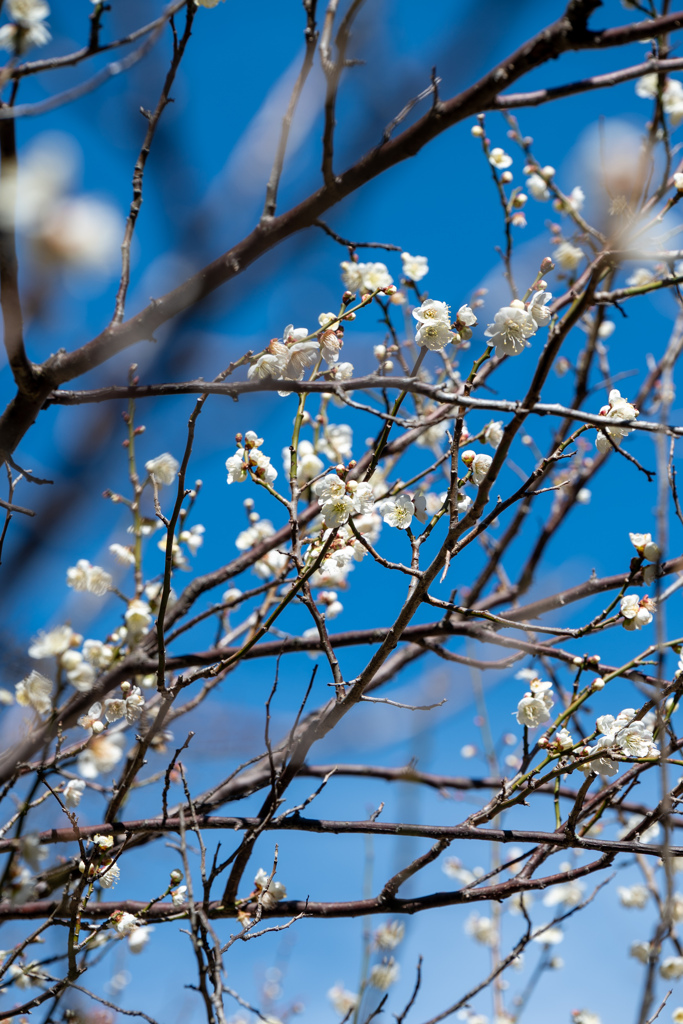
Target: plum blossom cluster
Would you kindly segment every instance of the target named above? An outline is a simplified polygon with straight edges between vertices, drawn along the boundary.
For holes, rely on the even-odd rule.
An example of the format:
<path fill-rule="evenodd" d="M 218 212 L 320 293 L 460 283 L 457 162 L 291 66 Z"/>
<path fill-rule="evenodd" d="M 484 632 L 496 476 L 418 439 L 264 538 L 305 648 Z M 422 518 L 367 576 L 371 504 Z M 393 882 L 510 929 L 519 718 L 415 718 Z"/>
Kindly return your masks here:
<path fill-rule="evenodd" d="M 599 737 L 594 746 L 585 746 L 576 750 L 577 757 L 591 758 L 578 766 L 586 774 L 594 772 L 602 776 L 611 777 L 619 771 L 619 759 L 658 757 L 659 751 L 654 739 L 656 716 L 650 712 L 641 717 L 637 717 L 637 712 L 631 708 L 626 708 L 615 717 L 611 715 L 600 716 L 595 723 Z"/>
<path fill-rule="evenodd" d="M 529 339 L 535 335 L 539 328 L 546 326 L 550 323 L 552 315 L 548 305 L 552 298 L 551 293 L 541 288 L 533 293 L 527 303 L 515 298 L 508 306 L 503 307 L 495 314 L 493 323 L 489 324 L 485 332 L 489 346 L 494 347 L 498 356 L 511 356 L 518 355 L 530 344 Z"/>
<path fill-rule="evenodd" d="M 610 425 L 599 429 L 596 444 L 598 451 L 604 454 L 610 451 L 632 432 L 633 428 L 616 425 L 624 421 L 635 420 L 640 413 L 634 406 L 621 396 L 620 390 L 613 389 L 609 392 L 608 403 L 599 410 L 599 415 L 604 417 Z"/>
<path fill-rule="evenodd" d="M 525 693 L 519 702 L 517 708 L 516 717 L 519 724 L 528 728 L 535 728 L 550 720 L 550 710 L 555 703 L 551 682 L 543 681 L 538 678 L 533 678 L 530 682 L 529 691 Z"/>
<path fill-rule="evenodd" d="M 274 482 L 277 477 L 277 471 L 271 464 L 271 460 L 260 449 L 264 442 L 264 438 L 259 438 L 255 432 L 250 430 L 243 436 L 239 433 L 236 438 L 238 448 L 234 455 L 229 457 L 225 463 L 228 474 L 227 483 L 243 483 L 249 476 L 264 481 L 269 484 Z"/>
<path fill-rule="evenodd" d="M 43 0 L 7 0 L 5 7 L 10 23 L 0 27 L 0 48 L 4 49 L 19 55 L 25 52 L 31 47 L 47 45 L 51 38 L 51 34 L 45 22 L 50 13 L 49 4 Z"/>

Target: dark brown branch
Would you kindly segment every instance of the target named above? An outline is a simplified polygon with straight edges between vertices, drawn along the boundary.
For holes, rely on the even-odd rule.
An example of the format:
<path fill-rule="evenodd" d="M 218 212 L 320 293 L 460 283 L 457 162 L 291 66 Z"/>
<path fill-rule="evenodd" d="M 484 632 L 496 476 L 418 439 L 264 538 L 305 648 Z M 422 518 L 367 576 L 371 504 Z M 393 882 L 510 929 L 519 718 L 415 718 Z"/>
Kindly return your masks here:
<path fill-rule="evenodd" d="M 562 417 L 600 427 L 605 427 L 605 418 L 597 414 L 553 403 L 536 402 L 526 407 L 520 402 L 510 400 L 472 397 L 448 391 L 414 378 L 373 375 L 334 382 L 334 389 L 343 392 L 373 389 L 395 389 L 424 396 L 434 401 L 451 406 L 456 403 L 464 407 L 489 411 Z M 210 394 L 223 395 L 236 401 L 241 396 L 266 392 L 275 392 L 282 389 L 282 381 L 266 379 L 257 381 L 236 381 L 218 384 L 211 381 L 198 380 L 185 382 L 127 386 L 112 386 L 84 391 L 54 390 L 45 397 L 45 404 L 76 405 L 123 399 L 132 397 L 136 399 L 187 394 Z M 670 426 L 653 421 L 619 421 L 629 429 L 653 433 L 662 433 L 676 437 L 683 437 L 683 427 Z M 305 381 L 287 381 L 287 389 L 294 393 L 330 393 L 330 382 L 323 380 Z"/>

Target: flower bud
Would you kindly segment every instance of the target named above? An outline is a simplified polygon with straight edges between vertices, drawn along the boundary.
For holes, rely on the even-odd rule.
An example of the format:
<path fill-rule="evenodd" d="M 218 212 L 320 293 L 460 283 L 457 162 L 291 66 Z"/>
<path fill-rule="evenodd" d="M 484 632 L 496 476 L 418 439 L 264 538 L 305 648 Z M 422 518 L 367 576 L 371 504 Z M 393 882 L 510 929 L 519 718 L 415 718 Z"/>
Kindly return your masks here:
<path fill-rule="evenodd" d="M 184 876 L 182 872 L 178 869 L 173 869 L 170 874 L 170 881 L 172 885 L 176 885 L 181 882 Z"/>
<path fill-rule="evenodd" d="M 605 684 L 604 679 L 598 677 L 593 680 L 592 687 L 595 690 L 600 690 L 604 688 Z"/>
<path fill-rule="evenodd" d="M 484 136 L 484 130 L 481 125 L 476 124 L 471 127 L 470 131 L 472 136 L 476 138 L 480 138 Z"/>

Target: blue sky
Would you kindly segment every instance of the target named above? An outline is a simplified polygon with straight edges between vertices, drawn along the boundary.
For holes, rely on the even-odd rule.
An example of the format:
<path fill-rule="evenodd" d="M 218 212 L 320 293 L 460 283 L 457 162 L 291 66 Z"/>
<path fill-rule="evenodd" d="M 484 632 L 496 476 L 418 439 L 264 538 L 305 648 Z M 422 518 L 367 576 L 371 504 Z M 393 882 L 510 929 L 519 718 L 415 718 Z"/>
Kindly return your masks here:
<path fill-rule="evenodd" d="M 266 0 L 257 5 L 229 1 L 197 15 L 194 34 L 147 168 L 128 310 L 131 314 L 242 237 L 259 216 L 280 118 L 301 56 L 303 18 L 299 3 Z M 114 628 L 120 609 L 66 592 L 64 571 L 79 558 L 106 562 L 111 541 L 126 541 L 124 514 L 99 496 L 105 488 L 123 489 L 126 469 L 120 408 L 88 407 L 45 411 L 18 451 L 18 461 L 55 480 L 53 488 L 23 489 L 16 499 L 40 511 L 34 523 L 13 520 L 3 568 L 4 686 L 16 682 L 29 637 L 39 628 L 67 619 L 91 637 Z M 426 86 L 435 65 L 444 98 L 457 92 L 563 10 L 561 2 L 436 0 L 419 6 L 409 0 L 368 0 L 351 51 L 365 62 L 346 74 L 339 103 L 337 165 L 341 170 L 380 138 L 383 127 L 408 100 Z M 387 241 L 430 258 L 429 293 L 458 307 L 481 285 L 490 289 L 479 321 L 491 320 L 504 293 L 495 246 L 502 242 L 501 216 L 480 147 L 465 122 L 328 214 L 329 225 L 350 239 Z M 339 300 L 341 247 L 314 229 L 289 240 L 183 320 L 89 375 L 82 385 L 124 382 L 130 361 L 138 362 L 143 382 L 212 376 L 248 348 L 260 348 L 288 324 L 310 326 Z M 426 663 L 398 679 L 393 697 L 411 702 L 423 693 L 449 697 L 444 708 L 419 717 L 389 708 L 362 708 L 315 752 L 315 762 L 345 761 L 400 765 L 415 755 L 424 769 L 461 775 L 473 767 L 458 754 L 464 743 L 478 742 L 470 676 L 441 663 Z M 144 62 L 68 107 L 18 124 L 19 153 L 46 130 L 76 137 L 83 159 L 73 187 L 108 198 L 126 215 L 133 166 L 146 125 L 138 107 L 153 107 L 169 59 L 166 35 Z M 558 1021 L 568 1021 L 570 1009 L 583 1005 L 601 1013 L 604 1024 L 630 1015 L 641 979 L 636 962 L 616 984 L 629 942 L 651 931 L 649 912 L 623 911 L 611 890 L 597 895 L 588 927 L 572 921 L 559 951 L 568 966 L 543 979 L 524 1018 L 530 1024 Z M 303 1022 L 333 1020 L 324 992 L 339 979 L 354 987 L 360 965 L 361 921 L 313 922 L 231 949 L 227 982 L 257 1003 L 268 966 L 284 970 L 282 1004 L 304 1003 Z M 237 430 L 256 429 L 277 466 L 290 429 L 294 400 L 267 395 L 245 402 L 210 399 L 200 420 L 190 476 L 205 482 L 196 518 L 206 526 L 206 542 L 193 563 L 200 573 L 230 559 L 245 491 L 226 487 L 224 464 Z M 548 549 L 543 586 L 558 588 L 629 567 L 628 531 L 654 529 L 655 486 L 621 463 L 594 480 L 592 504 L 576 510 L 563 540 Z M 641 129 L 649 109 L 629 84 L 517 113 L 541 163 L 555 165 L 561 189 L 583 185 L 590 201 L 587 153 L 594 152 L 598 118 Z M 464 908 L 452 908 L 411 919 L 400 955 L 402 976 L 389 1008 L 398 1012 L 410 993 L 418 953 L 425 956 L 425 981 L 414 1020 L 428 1019 L 488 970 L 486 951 L 463 936 Z M 198 792 L 250 752 L 262 733 L 260 710 L 272 682 L 270 665 L 256 660 L 194 718 L 204 740 L 187 754 L 191 786 Z M 140 1005 L 162 1021 L 202 1019 L 195 995 L 177 993 L 194 975 L 188 940 L 173 924 L 157 931 L 142 957 L 116 965 L 132 973 L 130 986 L 116 997 L 126 1008 Z M 330 841 L 288 833 L 279 838 L 280 874 L 292 896 L 351 899 L 362 891 L 368 849 L 362 836 Z M 28 323 L 27 342 L 32 359 L 82 344 L 104 327 L 112 311 L 116 280 L 70 275 L 54 283 L 41 315 Z M 364 780 L 333 782 L 314 804 L 319 817 L 363 818 L 385 800 L 384 818 L 456 823 L 464 810 L 439 796 Z M 610 343 L 614 370 L 637 370 L 621 389 L 633 393 L 647 371 L 647 355 L 660 356 L 676 316 L 673 300 L 662 295 L 629 307 Z M 315 68 L 301 103 L 279 195 L 284 210 L 319 185 L 322 73 Z M 363 564 L 354 572 L 339 629 L 390 619 L 402 596 L 391 579 Z M 181 455 L 192 398 L 139 405 L 141 460 L 165 450 Z M 615 52 L 569 54 L 524 80 L 521 88 L 551 85 L 639 62 L 647 47 L 636 44 Z M 530 282 L 549 245 L 545 223 L 553 211 L 531 201 L 515 259 L 519 280 Z M 65 53 L 86 38 L 90 3 L 53 4 L 51 53 Z M 117 895 L 145 898 L 165 884 L 166 871 L 177 862 L 172 850 L 142 854 L 137 878 L 121 881 Z M 285 661 L 275 720 L 281 732 L 289 726 L 312 667 L 310 659 L 301 655 Z M 521 685 L 509 674 L 487 679 L 487 700 L 495 735 L 510 729 Z M 344 354 L 360 372 L 373 366 L 372 347 L 384 337 L 370 312 L 347 332 Z M 161 11 L 159 0 L 113 0 L 105 33 L 118 34 Z M 374 888 L 427 844 L 386 840 L 375 842 Z M 83 80 L 84 66 L 26 81 L 20 101 L 31 103 Z M 618 663 L 640 648 L 640 637 L 607 633 L 596 646 L 604 660 Z M 528 353 L 506 369 L 505 385 L 516 398 L 528 380 L 533 355 Z M 421 875 L 413 891 L 428 892 L 451 884 L 436 863 Z M 593 19 L 594 26 L 624 23 L 628 17 L 617 0 L 609 0 Z M 509 146 L 503 118 L 490 116 L 486 124 L 494 145 Z M 448 582 L 463 587 L 478 563 L 472 551 Z M 655 457 L 650 440 L 638 437 L 628 447 L 648 466 Z M 469 867 L 486 863 L 484 850 L 451 850 Z M 552 397 L 562 402 L 570 396 L 570 380 L 552 381 Z M 275 837 L 267 836 L 253 866 L 267 866 Z M 364 654 L 347 653 L 342 664 L 348 676 L 361 667 Z M 530 538 L 550 506 L 551 495 L 524 529 Z M 520 813 L 519 824 L 552 826 L 550 806 L 533 822 Z M 258 511 L 278 522 L 276 503 L 258 498 Z M 292 786 L 292 802 L 312 791 L 311 779 Z M 366 418 L 353 425 L 360 443 L 373 427 Z M 624 682 L 617 696 L 625 706 L 638 699 Z M 406 555 L 400 537 L 386 540 L 386 551 Z M 0 373 L 3 400 L 13 392 L 5 366 Z M 311 698 L 321 702 L 329 693 L 321 677 Z M 595 703 L 595 713 L 614 711 L 613 697 Z M 601 608 L 598 602 L 576 612 L 578 622 Z M 522 156 L 514 152 L 514 178 L 521 183 Z M 257 797 L 235 808 L 247 814 L 261 803 Z M 550 427 L 541 423 L 535 436 L 542 448 Z M 108 960 L 98 973 L 102 984 L 114 973 Z M 386 263 L 398 278 L 399 259 L 392 253 Z M 579 350 L 581 335 L 567 345 L 569 358 Z M 96 820 L 97 806 L 84 803 L 84 815 Z M 147 806 L 143 790 L 135 799 L 142 814 Z M 549 912 L 538 906 L 536 920 L 547 920 Z M 516 918 L 505 935 L 514 942 Z M 489 1013 L 486 999 L 472 1005 Z M 679 605 L 670 608 L 672 629 Z"/>

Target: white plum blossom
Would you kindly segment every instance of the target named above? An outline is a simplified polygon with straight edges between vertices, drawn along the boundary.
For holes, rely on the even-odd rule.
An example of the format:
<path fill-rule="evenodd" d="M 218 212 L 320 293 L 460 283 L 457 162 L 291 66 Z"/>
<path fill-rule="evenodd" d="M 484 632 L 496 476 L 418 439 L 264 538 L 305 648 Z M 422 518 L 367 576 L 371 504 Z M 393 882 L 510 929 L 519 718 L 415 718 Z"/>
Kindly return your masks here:
<path fill-rule="evenodd" d="M 82 641 L 82 637 L 74 632 L 69 625 L 58 626 L 47 632 L 40 630 L 27 651 L 30 657 L 38 660 L 54 656 L 60 656 L 72 646 L 77 645 Z"/>
<path fill-rule="evenodd" d="M 266 909 L 271 909 L 280 901 L 286 898 L 287 892 L 285 885 L 273 878 L 269 882 L 270 874 L 260 867 L 255 877 L 254 883 L 258 891 L 262 906 Z"/>
<path fill-rule="evenodd" d="M 483 439 L 486 444 L 488 444 L 495 449 L 497 449 L 503 437 L 503 421 L 491 421 L 485 429 Z"/>
<path fill-rule="evenodd" d="M 171 485 L 175 480 L 180 467 L 179 462 L 170 454 L 166 452 L 150 460 L 145 463 L 145 468 L 154 483 L 158 485 Z"/>
<path fill-rule="evenodd" d="M 324 467 L 322 460 L 316 455 L 313 443 L 305 439 L 299 442 L 297 453 L 297 485 L 302 488 L 321 473 Z M 284 472 L 288 478 L 291 470 L 291 448 L 282 448 Z"/>
<path fill-rule="evenodd" d="M 651 561 L 656 562 L 661 556 L 661 552 L 657 544 L 652 541 L 652 535 L 649 533 L 629 533 L 630 540 L 639 555 Z"/>
<path fill-rule="evenodd" d="M 51 38 L 50 31 L 44 22 L 50 13 L 49 5 L 43 0 L 7 0 L 6 11 L 12 23 L 0 27 L 0 48 L 19 54 L 23 53 L 32 46 L 42 46 L 48 43 Z"/>
<path fill-rule="evenodd" d="M 497 931 L 495 925 L 492 920 L 488 917 L 473 913 L 467 919 L 464 926 L 465 933 L 475 939 L 475 941 L 487 946 L 491 946 L 495 944 L 497 936 Z"/>
<path fill-rule="evenodd" d="M 270 537 L 275 533 L 275 529 L 271 521 L 266 519 L 256 519 L 248 529 L 239 533 L 235 541 L 235 546 L 241 551 L 246 551 L 258 543 Z"/>
<path fill-rule="evenodd" d="M 631 287 L 642 287 L 647 285 L 655 280 L 655 275 L 650 269 L 643 267 L 636 268 L 626 280 L 626 284 Z"/>
<path fill-rule="evenodd" d="M 94 779 L 100 774 L 107 776 L 115 767 L 123 756 L 123 748 L 125 744 L 125 737 L 121 732 L 110 735 L 104 733 L 100 735 L 94 735 L 86 748 L 78 755 L 77 768 L 80 775 L 86 779 Z"/>
<path fill-rule="evenodd" d="M 418 322 L 421 326 L 425 324 L 442 323 L 449 327 L 450 325 L 450 307 L 443 301 L 431 299 L 426 299 L 421 305 L 412 310 L 412 315 Z"/>
<path fill-rule="evenodd" d="M 331 1003 L 333 1008 L 338 1015 L 345 1018 L 353 1011 L 358 1004 L 358 995 L 344 988 L 342 984 L 338 983 L 327 991 L 327 996 Z"/>
<path fill-rule="evenodd" d="M 171 898 L 174 906 L 183 906 L 187 901 L 187 885 L 182 885 L 171 892 Z"/>
<path fill-rule="evenodd" d="M 650 609 L 654 607 L 652 600 L 648 597 L 640 599 L 637 594 L 628 594 L 621 599 L 620 604 L 620 611 L 623 617 L 623 627 L 629 630 L 637 630 L 651 623 L 654 618 Z"/>
<path fill-rule="evenodd" d="M 683 957 L 679 956 L 669 956 L 662 961 L 659 968 L 659 972 L 662 978 L 669 980 L 677 980 L 683 977 Z"/>
<path fill-rule="evenodd" d="M 67 680 L 74 688 L 80 692 L 88 692 L 93 688 L 96 677 L 95 669 L 89 662 L 81 661 L 66 673 Z"/>
<path fill-rule="evenodd" d="M 512 158 L 500 147 L 495 147 L 490 150 L 489 159 L 491 165 L 500 170 L 504 170 L 510 167 L 513 162 Z"/>
<path fill-rule="evenodd" d="M 179 542 L 185 544 L 193 556 L 197 551 L 203 544 L 205 528 L 202 524 L 195 524 L 188 530 L 181 530 L 178 538 Z"/>
<path fill-rule="evenodd" d="M 643 909 L 647 905 L 649 898 L 649 891 L 645 885 L 635 885 L 630 887 L 620 886 L 616 889 L 621 905 L 627 908 Z"/>
<path fill-rule="evenodd" d="M 683 118 L 683 84 L 679 79 L 666 78 L 662 88 L 661 100 L 664 111 L 669 117 L 674 128 L 678 126 Z M 647 99 L 654 99 L 658 94 L 660 86 L 658 72 L 652 72 L 638 79 L 635 89 L 637 97 Z"/>
<path fill-rule="evenodd" d="M 561 750 L 567 750 L 572 748 L 574 744 L 574 741 L 570 731 L 563 727 L 555 735 L 555 739 Z"/>
<path fill-rule="evenodd" d="M 317 451 L 323 454 L 332 462 L 338 462 L 349 458 L 352 453 L 352 441 L 353 437 L 352 428 L 347 424 L 328 423 L 325 427 L 324 431 L 317 444 Z"/>
<path fill-rule="evenodd" d="M 344 261 L 340 264 L 342 271 L 342 280 L 345 288 L 352 292 L 358 292 L 362 285 L 362 272 L 360 268 L 365 265 L 352 261 Z"/>
<path fill-rule="evenodd" d="M 112 888 L 120 879 L 120 869 L 119 864 L 109 861 L 102 865 L 104 869 L 97 879 L 101 887 L 105 889 Z"/>
<path fill-rule="evenodd" d="M 554 703 L 551 687 L 552 683 L 542 683 L 536 679 L 532 684 L 532 689 L 524 695 L 517 705 L 516 719 L 519 724 L 528 728 L 534 728 L 550 720 L 550 709 Z"/>
<path fill-rule="evenodd" d="M 65 196 L 55 201 L 46 212 L 44 218 L 34 229 L 31 239 L 36 254 L 44 263 L 62 265 L 101 274 L 106 273 L 112 268 L 120 242 L 122 223 L 120 214 L 112 204 L 90 195 Z"/>
<path fill-rule="evenodd" d="M 385 264 L 380 262 L 359 264 L 359 268 L 361 271 L 362 287 L 367 292 L 374 292 L 374 291 L 388 288 L 393 285 L 393 279 L 389 273 Z"/>
<path fill-rule="evenodd" d="M 463 462 L 471 471 L 473 483 L 478 487 L 483 482 L 491 466 L 493 460 L 492 457 L 484 453 L 477 454 L 472 450 L 466 450 L 461 457 Z"/>
<path fill-rule="evenodd" d="M 626 420 L 632 420 L 638 418 L 639 412 L 635 407 L 622 397 L 618 389 L 612 389 L 609 394 L 608 405 L 602 407 L 599 412 L 609 423 L 605 430 L 607 437 L 600 430 L 595 445 L 602 454 L 613 450 L 609 437 L 618 443 L 632 432 L 633 428 L 614 425 Z"/>
<path fill-rule="evenodd" d="M 421 323 L 416 333 L 415 339 L 418 345 L 426 348 L 432 351 L 438 351 L 444 348 L 448 344 L 453 341 L 456 336 L 454 332 L 450 330 L 447 324 L 441 321 L 429 322 Z"/>
<path fill-rule="evenodd" d="M 326 363 L 330 366 L 338 362 L 339 354 L 343 342 L 342 337 L 335 330 L 329 329 L 322 332 L 319 339 L 320 352 Z"/>
<path fill-rule="evenodd" d="M 375 942 L 378 948 L 385 950 L 394 950 L 402 941 L 405 934 L 405 926 L 401 921 L 393 920 L 379 927 L 375 933 Z"/>
<path fill-rule="evenodd" d="M 639 842 L 646 844 L 658 841 L 661 831 L 661 827 L 658 821 L 641 830 L 642 818 L 637 813 L 629 816 L 624 826 L 618 831 L 617 836 L 621 840 L 631 833 L 635 834 Z"/>
<path fill-rule="evenodd" d="M 502 307 L 494 316 L 494 323 L 488 325 L 485 335 L 490 340 L 486 343 L 491 346 L 495 346 L 497 355 L 519 355 L 527 346 L 527 339 L 533 336 L 537 330 L 537 325 L 535 319 L 520 300 L 513 300 L 509 306 Z"/>
<path fill-rule="evenodd" d="M 329 474 L 315 485 L 314 489 L 317 496 L 325 526 L 330 527 L 337 527 L 345 524 L 354 510 L 354 501 L 350 494 L 346 494 L 346 484 L 335 474 Z"/>
<path fill-rule="evenodd" d="M 64 802 L 67 808 L 74 808 L 78 806 L 86 786 L 84 780 L 70 780 L 65 787 L 62 794 Z"/>
<path fill-rule="evenodd" d="M 543 945 L 556 945 L 563 941 L 564 935 L 562 931 L 559 927 L 550 925 L 541 925 L 535 929 L 532 935 L 532 940 Z"/>
<path fill-rule="evenodd" d="M 405 277 L 417 282 L 426 276 L 429 270 L 427 257 L 421 256 L 413 256 L 407 252 L 401 252 L 402 267 L 402 271 Z"/>
<path fill-rule="evenodd" d="M 404 530 L 409 528 L 411 524 L 412 518 L 416 513 L 416 509 L 412 500 L 406 495 L 400 495 L 395 498 L 389 498 L 379 503 L 378 509 L 384 521 L 389 525 L 398 529 Z"/>
<path fill-rule="evenodd" d="M 547 304 L 552 300 L 552 294 L 547 291 L 540 290 L 533 293 L 527 305 L 528 312 L 531 314 L 538 327 L 544 327 L 550 322 L 552 315 L 551 311 L 547 308 Z"/>
<path fill-rule="evenodd" d="M 22 706 L 31 707 L 39 714 L 48 714 L 52 709 L 52 694 L 54 686 L 53 682 L 35 670 L 15 685 L 15 695 L 17 703 Z"/>
<path fill-rule="evenodd" d="M 149 603 L 138 598 L 136 598 L 129 602 L 128 606 L 124 615 L 124 619 L 129 633 L 134 638 L 138 638 L 148 632 L 151 626 L 153 617 Z"/>
<path fill-rule="evenodd" d="M 108 592 L 113 582 L 112 576 L 99 566 L 93 566 L 87 559 L 79 559 L 75 567 L 67 569 L 66 585 L 77 591 L 89 592 L 97 596 L 102 596 Z"/>
<path fill-rule="evenodd" d="M 545 895 L 543 899 L 543 905 L 547 907 L 559 906 L 560 905 L 569 908 L 576 906 L 582 901 L 585 888 L 581 883 L 575 880 L 572 880 L 568 882 L 553 886 Z M 571 865 L 566 862 L 561 866 L 561 870 L 571 870 Z"/>
<path fill-rule="evenodd" d="M 128 946 L 130 953 L 137 954 L 143 950 L 147 943 L 153 930 L 153 926 L 144 925 L 140 925 L 128 934 Z"/>
<path fill-rule="evenodd" d="M 138 720 L 144 707 L 144 699 L 142 698 L 140 689 L 137 686 L 132 688 L 130 692 L 126 698 L 113 698 L 104 700 L 104 708 L 105 716 L 108 722 L 113 722 L 125 717 L 128 723 L 132 724 Z"/>
<path fill-rule="evenodd" d="M 392 957 L 379 964 L 375 964 L 372 968 L 370 972 L 368 981 L 371 986 L 381 991 L 387 991 L 398 979 L 400 975 L 400 966 Z"/>
<path fill-rule="evenodd" d="M 612 749 L 613 745 L 611 739 L 606 736 L 602 736 L 597 742 L 594 747 L 589 747 L 585 749 L 585 754 L 581 753 L 581 757 L 592 755 L 591 760 L 578 765 L 579 768 L 586 776 L 592 772 L 604 777 L 608 777 L 617 773 L 619 769 L 619 763 L 609 756 L 608 753 Z M 600 753 L 605 750 L 607 753 Z"/>
<path fill-rule="evenodd" d="M 135 556 L 133 550 L 128 546 L 122 545 L 118 543 L 113 543 L 109 545 L 109 550 L 119 564 L 126 566 L 129 566 L 135 564 Z"/>
<path fill-rule="evenodd" d="M 111 916 L 111 921 L 119 935 L 127 936 L 142 924 L 136 916 L 127 912 L 117 911 Z"/>
<path fill-rule="evenodd" d="M 632 943 L 629 950 L 629 955 L 640 961 L 641 963 L 648 964 L 650 957 L 652 948 L 650 943 L 646 941 L 637 941 Z"/>
<path fill-rule="evenodd" d="M 563 269 L 569 271 L 575 271 L 581 262 L 585 257 L 583 250 L 567 241 L 563 241 L 554 251 L 552 255 L 553 261 Z"/>
<path fill-rule="evenodd" d="M 583 190 L 580 186 L 575 186 L 571 191 L 567 197 L 567 201 L 570 208 L 573 212 L 580 212 L 585 202 L 585 194 Z"/>
<path fill-rule="evenodd" d="M 101 731 L 104 727 L 100 720 L 102 713 L 102 705 L 99 701 L 90 706 L 88 713 L 78 718 L 78 725 L 92 731 Z M 96 722 L 100 729 L 95 729 Z"/>
<path fill-rule="evenodd" d="M 279 379 L 282 377 L 288 362 L 289 356 L 289 349 L 280 344 L 280 348 L 284 351 L 278 353 L 268 352 L 263 354 L 249 367 L 248 374 L 249 379 L 263 380 L 268 378 Z"/>
<path fill-rule="evenodd" d="M 550 191 L 548 190 L 547 183 L 543 177 L 537 173 L 533 172 L 526 180 L 526 191 L 536 200 L 542 202 L 548 201 L 550 197 Z"/>

